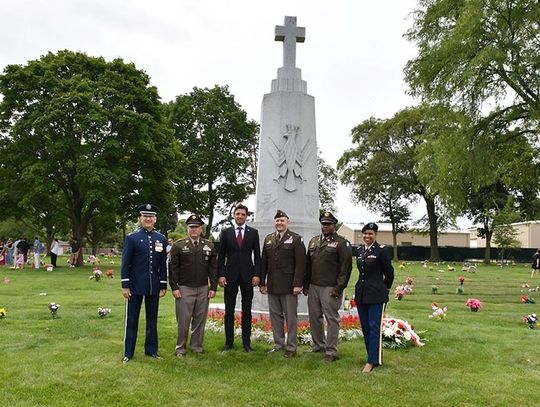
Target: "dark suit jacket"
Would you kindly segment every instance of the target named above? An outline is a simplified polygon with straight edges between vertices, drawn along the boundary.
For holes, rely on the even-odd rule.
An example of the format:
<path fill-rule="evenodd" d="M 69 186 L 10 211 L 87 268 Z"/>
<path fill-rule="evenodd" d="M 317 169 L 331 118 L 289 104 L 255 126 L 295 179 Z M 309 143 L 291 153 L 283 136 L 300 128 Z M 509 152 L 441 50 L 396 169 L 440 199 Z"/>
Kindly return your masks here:
<path fill-rule="evenodd" d="M 260 260 L 261 262 L 259 236 L 257 230 L 246 225 L 245 228 L 242 247 L 240 249 L 237 242 L 235 226 L 222 230 L 220 237 L 220 246 L 218 256 L 218 277 L 225 277 L 228 282 L 236 282 L 241 275 L 242 281 L 246 283 L 251 281 L 254 276 L 260 277 Z"/>
<path fill-rule="evenodd" d="M 287 229 L 281 241 L 277 241 L 276 236 L 274 232 L 266 236 L 262 250 L 261 286 L 266 285 L 269 294 L 293 294 L 293 287 L 302 287 L 303 283 L 306 265 L 306 250 L 301 236 Z"/>

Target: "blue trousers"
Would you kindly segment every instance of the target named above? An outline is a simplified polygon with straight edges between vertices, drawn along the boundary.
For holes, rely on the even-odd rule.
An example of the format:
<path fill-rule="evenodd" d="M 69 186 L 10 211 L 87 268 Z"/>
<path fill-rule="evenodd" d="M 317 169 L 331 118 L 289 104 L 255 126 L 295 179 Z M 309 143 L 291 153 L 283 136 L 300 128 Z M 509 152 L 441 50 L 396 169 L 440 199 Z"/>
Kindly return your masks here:
<path fill-rule="evenodd" d="M 357 304 L 357 309 L 359 316 L 364 339 L 365 346 L 368 354 L 367 363 L 377 366 L 382 364 L 382 332 L 381 327 L 386 303 L 380 304 Z"/>
<path fill-rule="evenodd" d="M 140 311 L 143 299 L 144 297 L 145 305 L 146 326 L 145 345 L 145 354 L 153 355 L 158 353 L 157 319 L 159 303 L 159 295 L 148 296 L 138 295 L 131 295 L 130 299 L 126 301 L 126 318 L 124 340 L 124 356 L 131 359 L 134 354 L 136 344 Z"/>

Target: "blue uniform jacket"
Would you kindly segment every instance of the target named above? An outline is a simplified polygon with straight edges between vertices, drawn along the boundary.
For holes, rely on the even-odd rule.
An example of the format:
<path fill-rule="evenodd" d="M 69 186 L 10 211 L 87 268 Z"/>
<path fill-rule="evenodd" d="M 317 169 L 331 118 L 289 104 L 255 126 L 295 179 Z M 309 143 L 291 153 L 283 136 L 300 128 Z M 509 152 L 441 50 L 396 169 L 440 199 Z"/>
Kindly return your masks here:
<path fill-rule="evenodd" d="M 154 230 L 150 231 L 143 228 L 126 236 L 122 255 L 121 278 L 122 288 L 129 288 L 132 294 L 137 295 L 158 295 L 161 289 L 167 289 L 166 250 L 167 240 L 164 235 Z"/>

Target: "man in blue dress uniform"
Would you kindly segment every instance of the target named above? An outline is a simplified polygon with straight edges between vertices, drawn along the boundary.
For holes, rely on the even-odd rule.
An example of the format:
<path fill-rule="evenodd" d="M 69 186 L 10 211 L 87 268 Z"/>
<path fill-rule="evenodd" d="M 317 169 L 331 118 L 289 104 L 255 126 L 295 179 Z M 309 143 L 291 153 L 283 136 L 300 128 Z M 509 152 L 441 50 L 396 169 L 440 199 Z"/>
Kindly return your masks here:
<path fill-rule="evenodd" d="M 127 363 L 134 355 L 137 336 L 139 316 L 143 298 L 145 302 L 146 325 L 145 354 L 150 357 L 159 359 L 158 350 L 157 319 L 159 302 L 159 298 L 166 294 L 167 274 L 166 265 L 167 254 L 165 249 L 167 240 L 165 236 L 154 229 L 157 218 L 158 208 L 150 203 L 137 207 L 140 214 L 139 220 L 142 226 L 139 230 L 128 235 L 125 240 L 122 256 L 121 276 L 122 294 L 126 300 L 126 317 L 124 341 L 124 354 L 123 363 Z"/>

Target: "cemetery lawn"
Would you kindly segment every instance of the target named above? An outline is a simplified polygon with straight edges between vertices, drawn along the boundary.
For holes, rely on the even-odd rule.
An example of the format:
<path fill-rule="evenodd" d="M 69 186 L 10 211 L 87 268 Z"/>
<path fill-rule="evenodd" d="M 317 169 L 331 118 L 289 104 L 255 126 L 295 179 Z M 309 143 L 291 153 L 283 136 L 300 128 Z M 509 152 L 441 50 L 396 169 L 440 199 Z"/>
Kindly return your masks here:
<path fill-rule="evenodd" d="M 396 277 L 394 285 L 403 284 L 407 275 L 414 278 L 414 291 L 400 302 L 392 298 L 386 313 L 410 321 L 426 340 L 425 347 L 392 350 L 384 349 L 384 365 L 368 375 L 360 374 L 366 355 L 361 339 L 340 343 L 340 360 L 331 364 L 323 362 L 320 354 L 306 354 L 307 346 L 300 346 L 297 358 L 286 359 L 280 354 L 267 354 L 271 344 L 254 342 L 255 353 L 245 354 L 237 337 L 235 350 L 222 355 L 223 335 L 206 331 L 204 354 L 197 357 L 190 353 L 181 361 L 174 356 L 176 333 L 173 300 L 169 290 L 161 303 L 158 324 L 161 361 L 144 356 L 144 317 L 142 312 L 135 358 L 127 364 L 122 364 L 124 307 L 120 292 L 119 257 L 114 264 L 102 264 L 101 270 L 114 269 L 116 276 L 98 281 L 89 280 L 92 266 L 73 269 L 61 267 L 52 272 L 27 268 L 21 271 L 0 267 L 0 279 L 9 278 L 10 284 L 0 284 L 0 308 L 5 308 L 7 315 L 0 322 L 0 405 L 9 406 L 287 406 L 540 406 L 540 328 L 531 331 L 521 320 L 525 314 L 540 313 L 540 293 L 522 292 L 522 283 L 528 282 L 534 287 L 540 284 L 540 275 L 531 281 L 529 265 L 518 265 L 511 267 L 479 266 L 476 274 L 462 273 L 460 264 L 455 265 L 456 271 L 447 271 L 447 265 L 432 265 L 433 271 L 418 264 L 408 264 L 402 270 L 395 263 Z M 432 301 L 448 307 L 447 318 L 441 321 L 429 319 Z M 485 306 L 474 314 L 464 304 L 468 297 L 479 298 Z M 50 301 L 60 304 L 57 318 L 53 320 L 47 306 Z M 112 313 L 101 320 L 97 314 L 97 307 L 112 308 Z M 522 304 L 519 297 L 523 294 L 535 298 L 539 304 Z M 456 294 L 460 274 L 465 277 L 464 294 Z M 347 292 L 351 295 L 358 274 L 355 269 Z M 223 302 L 221 288 L 214 302 Z M 438 294 L 431 294 L 431 285 L 438 286 Z"/>

